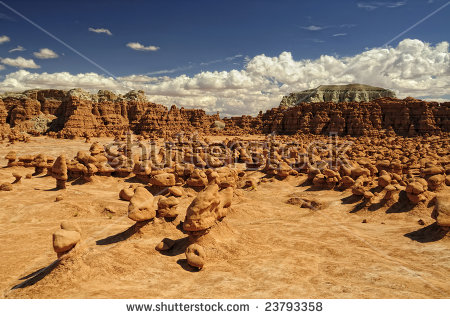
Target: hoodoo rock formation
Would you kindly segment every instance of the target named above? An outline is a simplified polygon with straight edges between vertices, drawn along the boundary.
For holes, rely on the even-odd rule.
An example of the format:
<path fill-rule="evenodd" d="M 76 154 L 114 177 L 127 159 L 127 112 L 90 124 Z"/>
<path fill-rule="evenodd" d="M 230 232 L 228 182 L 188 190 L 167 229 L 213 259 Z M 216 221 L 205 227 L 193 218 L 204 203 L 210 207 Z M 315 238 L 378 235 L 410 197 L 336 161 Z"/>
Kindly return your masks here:
<path fill-rule="evenodd" d="M 48 89 L 50 90 L 31 90 L 20 93 L 6 93 L 0 96 L 0 132 L 5 131 L 7 127 L 16 128 L 30 132 L 37 131 L 48 131 L 58 132 L 59 136 L 64 137 L 97 135 L 111 135 L 130 129 L 136 133 L 146 132 L 161 135 L 174 129 L 190 131 L 194 129 L 199 129 L 207 133 L 216 121 L 220 120 L 218 115 L 208 116 L 203 110 L 178 108 L 174 105 L 169 109 L 161 105 L 147 101 L 143 91 L 131 91 L 124 95 L 118 95 L 106 90 L 99 90 L 97 94 L 92 94 L 81 89 L 73 89 L 68 91 Z M 49 125 L 43 129 L 43 125 Z M 49 119 L 47 123 L 44 119 Z"/>
<path fill-rule="evenodd" d="M 450 102 L 441 103 L 418 100 L 412 98 L 396 99 L 391 91 L 369 86 L 352 84 L 345 86 L 321 86 L 317 89 L 292 94 L 283 98 L 279 107 L 273 108 L 254 117 L 246 115 L 220 119 L 219 114 L 207 115 L 204 110 L 178 108 L 174 105 L 169 109 L 164 106 L 147 101 L 143 91 L 131 91 L 124 95 L 117 95 L 109 91 L 101 90 L 95 95 L 79 89 L 73 89 L 68 91 L 56 90 L 31 90 L 20 93 L 6 93 L 0 96 L 0 134 L 8 133 L 12 129 L 17 132 L 26 132 L 37 135 L 46 132 L 53 136 L 68 138 L 79 136 L 109 136 L 118 135 L 129 130 L 135 133 L 153 137 L 164 137 L 175 132 L 197 132 L 209 135 L 267 134 L 274 132 L 278 134 L 330 134 L 358 136 L 368 135 L 379 136 L 382 130 L 388 135 L 396 134 L 404 136 L 435 135 L 450 131 Z M 16 136 L 15 140 L 21 139 Z"/>

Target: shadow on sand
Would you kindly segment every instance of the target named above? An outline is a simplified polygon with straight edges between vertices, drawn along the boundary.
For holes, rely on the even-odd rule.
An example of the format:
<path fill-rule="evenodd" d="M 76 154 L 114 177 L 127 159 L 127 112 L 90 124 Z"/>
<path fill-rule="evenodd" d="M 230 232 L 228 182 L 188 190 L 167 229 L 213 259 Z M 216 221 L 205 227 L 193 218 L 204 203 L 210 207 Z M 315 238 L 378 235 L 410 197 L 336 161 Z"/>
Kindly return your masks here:
<path fill-rule="evenodd" d="M 96 243 L 98 245 L 107 245 L 112 244 L 123 241 L 129 238 L 135 234 L 138 233 L 141 228 L 149 223 L 151 221 L 145 221 L 141 222 L 137 222 L 124 231 L 114 235 L 109 236 L 103 239 L 97 240 Z"/>
<path fill-rule="evenodd" d="M 436 222 L 432 224 L 415 231 L 405 234 L 404 236 L 421 243 L 425 243 L 437 241 L 441 239 L 446 236 L 446 235 L 449 231 L 449 229 L 444 229 L 440 227 Z"/>
<path fill-rule="evenodd" d="M 193 272 L 193 273 L 201 271 L 200 270 L 200 269 L 193 267 L 188 264 L 187 259 L 181 259 L 177 260 L 177 262 L 178 266 L 179 265 L 185 270 L 189 272 Z"/>
<path fill-rule="evenodd" d="M 58 265 L 60 261 L 59 259 L 58 259 L 54 261 L 49 265 L 31 273 L 19 279 L 20 280 L 26 280 L 11 288 L 11 290 L 20 289 L 28 287 L 33 285 L 38 282 L 44 278 L 54 270 Z"/>
<path fill-rule="evenodd" d="M 180 255 L 185 253 L 186 249 L 189 244 L 189 237 L 187 236 L 188 237 L 181 238 L 174 241 L 174 245 L 169 249 L 164 251 L 159 251 L 162 255 L 169 256 L 175 256 Z M 163 240 L 167 239 L 169 238 L 165 238 Z"/>

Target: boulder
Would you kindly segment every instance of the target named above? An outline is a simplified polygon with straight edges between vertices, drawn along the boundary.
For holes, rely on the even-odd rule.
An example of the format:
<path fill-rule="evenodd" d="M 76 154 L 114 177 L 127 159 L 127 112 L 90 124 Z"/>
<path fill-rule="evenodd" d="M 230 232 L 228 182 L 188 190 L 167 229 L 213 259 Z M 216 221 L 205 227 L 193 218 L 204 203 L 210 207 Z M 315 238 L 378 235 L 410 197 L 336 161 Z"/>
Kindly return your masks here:
<path fill-rule="evenodd" d="M 196 268 L 201 269 L 204 267 L 206 256 L 206 254 L 202 246 L 201 246 L 197 244 L 192 244 L 187 247 L 186 252 L 185 251 L 187 261 L 189 265 Z"/>
<path fill-rule="evenodd" d="M 137 222 L 144 221 L 152 219 L 156 216 L 156 211 L 154 207 L 154 198 L 152 194 L 148 190 L 143 187 L 137 187 L 135 191 L 133 196 L 131 197 L 130 202 L 128 208 L 128 217 L 133 220 Z"/>
<path fill-rule="evenodd" d="M 158 211 L 157 213 L 158 217 L 173 218 L 177 217 L 178 215 L 177 207 L 179 203 L 179 201 L 175 196 L 165 197 L 164 196 L 159 198 L 158 205 Z"/>
<path fill-rule="evenodd" d="M 64 253 L 70 250 L 81 240 L 81 236 L 79 232 L 74 230 L 58 229 L 53 235 L 53 247 L 55 252 L 58 253 Z"/>
<path fill-rule="evenodd" d="M 434 209 L 432 213 L 432 218 L 434 218 L 439 226 L 446 227 L 450 227 L 450 203 L 447 197 L 443 196 L 438 196 L 437 195 Z"/>
<path fill-rule="evenodd" d="M 151 184 L 157 186 L 164 187 L 168 187 L 175 186 L 176 184 L 176 179 L 174 174 L 170 173 L 162 173 L 160 174 L 159 174 L 152 176 L 149 182 Z"/>

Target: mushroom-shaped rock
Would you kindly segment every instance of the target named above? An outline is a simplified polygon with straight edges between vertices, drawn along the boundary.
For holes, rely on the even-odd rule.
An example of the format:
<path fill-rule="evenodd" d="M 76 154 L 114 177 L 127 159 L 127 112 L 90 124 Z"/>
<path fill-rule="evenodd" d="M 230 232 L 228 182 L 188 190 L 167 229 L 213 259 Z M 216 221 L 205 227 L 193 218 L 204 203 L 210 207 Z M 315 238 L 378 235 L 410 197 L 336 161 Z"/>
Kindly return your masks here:
<path fill-rule="evenodd" d="M 356 179 L 361 176 L 368 176 L 370 175 L 370 171 L 368 169 L 360 167 L 354 167 L 356 168 L 352 168 L 351 173 L 351 177 L 354 179 Z"/>
<path fill-rule="evenodd" d="M 341 180 L 339 186 L 345 189 L 352 187 L 355 183 L 355 181 L 349 176 L 344 176 Z"/>
<path fill-rule="evenodd" d="M 22 176 L 22 175 L 15 172 L 12 174 L 15 179 L 15 181 L 13 181 L 13 184 L 17 184 L 21 182 Z"/>
<path fill-rule="evenodd" d="M 438 225 L 444 227 L 450 227 L 450 203 L 447 198 L 447 197 L 442 196 L 438 196 L 437 198 L 436 196 L 436 201 L 434 209 L 432 213 L 432 218 L 436 219 Z"/>
<path fill-rule="evenodd" d="M 326 178 L 324 174 L 318 173 L 320 174 L 315 175 L 315 176 L 312 181 L 314 186 L 321 187 L 325 186 L 326 184 Z"/>
<path fill-rule="evenodd" d="M 55 252 L 59 254 L 64 253 L 70 250 L 80 241 L 81 237 L 80 233 L 77 231 L 73 230 L 59 229 L 53 235 L 53 247 Z"/>
<path fill-rule="evenodd" d="M 439 174 L 443 174 L 444 172 L 444 168 L 437 166 L 433 166 L 426 168 L 422 170 L 422 174 L 425 175 L 430 175 L 430 176 Z"/>
<path fill-rule="evenodd" d="M 378 179 L 378 185 L 383 188 L 390 184 L 392 179 L 390 175 L 388 174 L 383 174 L 385 175 L 381 175 Z"/>
<path fill-rule="evenodd" d="M 15 151 L 9 151 L 5 157 L 8 161 L 7 166 L 9 167 L 14 166 L 18 163 L 16 162 L 17 158 L 17 155 Z"/>
<path fill-rule="evenodd" d="M 92 163 L 88 163 L 86 166 L 86 170 L 84 172 L 83 177 L 87 182 L 91 182 L 93 181 L 93 177 L 98 170 L 96 166 Z"/>
<path fill-rule="evenodd" d="M 418 182 L 411 182 L 413 183 L 409 183 L 406 187 L 406 192 L 409 193 L 416 195 L 420 194 L 424 192 L 424 189 L 422 184 Z"/>
<path fill-rule="evenodd" d="M 59 189 L 64 189 L 66 188 L 65 183 L 68 179 L 66 158 L 64 154 L 61 154 L 55 161 L 52 167 L 52 177 L 56 179 L 56 188 Z"/>
<path fill-rule="evenodd" d="M 362 185 L 354 185 L 356 186 L 352 187 L 352 193 L 355 195 L 360 196 L 364 195 L 365 191 L 366 191 Z"/>
<path fill-rule="evenodd" d="M 398 190 L 394 185 L 390 184 L 383 189 L 386 191 L 384 198 L 386 200 L 392 199 L 394 197 L 394 193 Z"/>
<path fill-rule="evenodd" d="M 44 173 L 45 169 L 49 167 L 50 167 L 47 157 L 45 154 L 38 154 L 34 159 L 33 164 L 35 168 L 35 170 L 34 175 L 38 175 Z"/>
<path fill-rule="evenodd" d="M 98 162 L 96 165 L 96 166 L 98 170 L 98 174 L 104 176 L 111 176 L 111 175 L 115 170 L 115 169 L 111 167 L 108 163 L 104 162 Z"/>
<path fill-rule="evenodd" d="M 176 182 L 176 179 L 174 174 L 170 173 L 163 173 L 152 176 L 152 177 L 149 182 L 151 184 L 157 186 L 164 187 L 168 187 L 175 186 Z"/>
<path fill-rule="evenodd" d="M 427 180 L 428 184 L 428 188 L 433 191 L 438 189 L 440 186 L 444 184 L 445 179 L 444 175 L 437 174 L 432 176 Z"/>
<path fill-rule="evenodd" d="M 177 205 L 179 204 L 179 200 L 175 197 L 173 196 L 169 196 L 171 197 L 161 197 L 158 202 L 158 217 L 173 218 L 177 217 L 178 216 Z"/>
<path fill-rule="evenodd" d="M 181 197 L 185 194 L 182 187 L 178 186 L 174 186 L 170 187 L 168 191 L 169 191 L 170 194 L 177 197 Z"/>
<path fill-rule="evenodd" d="M 187 247 L 186 252 L 185 251 L 187 261 L 189 265 L 196 268 L 201 269 L 204 267 L 206 256 L 206 254 L 202 246 L 201 246 L 197 244 L 192 244 Z"/>
<path fill-rule="evenodd" d="M 189 231 L 198 231 L 205 230 L 213 226 L 216 220 L 216 209 L 220 204 L 220 199 L 218 194 L 219 186 L 216 184 L 211 184 L 204 190 L 200 192 L 190 205 L 187 210 L 186 217 L 183 226 L 184 230 Z"/>
<path fill-rule="evenodd" d="M 126 187 L 122 189 L 121 190 L 119 193 L 119 198 L 126 201 L 130 201 L 134 194 L 135 190 L 135 188 L 131 185 L 128 187 Z"/>
<path fill-rule="evenodd" d="M 235 187 L 236 187 L 236 182 L 238 178 L 238 174 L 237 174 L 236 170 L 228 167 L 222 167 L 218 169 L 217 170 L 218 177 L 216 178 L 216 182 L 219 186 L 220 188 Z"/>
<path fill-rule="evenodd" d="M 104 147 L 99 144 L 101 143 L 97 142 L 94 142 L 91 146 L 89 150 L 91 154 L 93 156 L 104 152 Z"/>
<path fill-rule="evenodd" d="M 128 208 L 128 217 L 133 220 L 138 222 L 143 221 L 150 220 L 156 216 L 156 211 L 153 204 L 154 198 L 152 194 L 148 190 L 143 187 L 137 187 L 130 201 Z"/>
<path fill-rule="evenodd" d="M 189 178 L 186 182 L 189 186 L 194 187 L 203 187 L 207 185 L 208 185 L 208 179 L 206 174 L 204 171 L 197 169 L 195 169 Z"/>
<path fill-rule="evenodd" d="M 76 160 L 81 163 L 85 165 L 87 165 L 90 163 L 96 163 L 97 161 L 95 157 L 91 156 L 88 152 L 84 151 L 79 151 L 76 156 Z"/>
<path fill-rule="evenodd" d="M 292 169 L 287 163 L 283 162 L 282 161 L 277 169 L 277 176 L 282 177 L 280 178 L 285 178 L 291 174 Z"/>
<path fill-rule="evenodd" d="M 418 203 L 426 200 L 425 196 L 422 194 L 415 194 L 407 192 L 406 194 L 408 199 L 409 199 L 411 203 L 415 204 L 419 204 Z"/>

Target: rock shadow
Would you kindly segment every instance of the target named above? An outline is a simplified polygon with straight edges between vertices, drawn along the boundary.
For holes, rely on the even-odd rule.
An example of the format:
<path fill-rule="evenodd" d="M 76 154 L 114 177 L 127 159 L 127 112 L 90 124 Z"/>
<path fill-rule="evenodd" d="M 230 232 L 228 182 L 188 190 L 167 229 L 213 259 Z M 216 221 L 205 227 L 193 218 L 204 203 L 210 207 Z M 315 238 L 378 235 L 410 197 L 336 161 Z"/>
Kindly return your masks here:
<path fill-rule="evenodd" d="M 356 213 L 361 210 L 365 208 L 367 208 L 367 200 L 363 199 L 364 200 L 360 203 L 359 203 L 355 206 L 353 208 L 349 213 Z"/>
<path fill-rule="evenodd" d="M 200 269 L 193 267 L 188 264 L 187 259 L 179 259 L 178 261 L 177 259 L 177 264 L 181 266 L 186 271 L 195 273 L 200 271 Z"/>
<path fill-rule="evenodd" d="M 47 266 L 33 272 L 19 279 L 20 280 L 26 280 L 11 288 L 11 290 L 20 289 L 28 287 L 33 285 L 41 280 L 51 273 L 59 264 L 61 260 L 57 259 Z"/>
<path fill-rule="evenodd" d="M 422 243 L 434 242 L 440 240 L 445 237 L 450 230 L 448 227 L 447 229 L 440 227 L 436 222 L 432 224 L 415 231 L 405 234 L 404 236 L 409 238 L 415 241 Z"/>
<path fill-rule="evenodd" d="M 361 195 L 357 195 L 351 194 L 353 195 L 350 195 L 341 199 L 341 203 L 344 204 L 353 204 L 357 202 L 361 201 L 362 197 Z"/>
<path fill-rule="evenodd" d="M 408 199 L 405 191 L 401 191 L 399 194 L 399 198 L 398 201 L 388 208 L 386 211 L 387 214 L 394 213 L 402 213 L 407 212 L 414 208 L 416 205 L 410 202 Z"/>
<path fill-rule="evenodd" d="M 383 199 L 382 200 L 376 203 L 371 204 L 368 208 L 369 211 L 375 211 L 384 207 L 387 201 L 388 200 Z"/>
<path fill-rule="evenodd" d="M 159 251 L 162 255 L 169 256 L 177 256 L 185 253 L 186 249 L 189 245 L 189 237 L 187 236 L 188 237 L 181 238 L 174 241 L 174 245 L 169 249 L 164 251 Z M 163 239 L 167 239 L 169 238 L 165 238 Z"/>
<path fill-rule="evenodd" d="M 125 240 L 131 237 L 140 231 L 141 228 L 149 223 L 151 221 L 144 221 L 142 222 L 137 222 L 124 231 L 114 235 L 109 236 L 103 239 L 97 240 L 96 243 L 98 245 L 107 245 L 117 243 Z"/>

